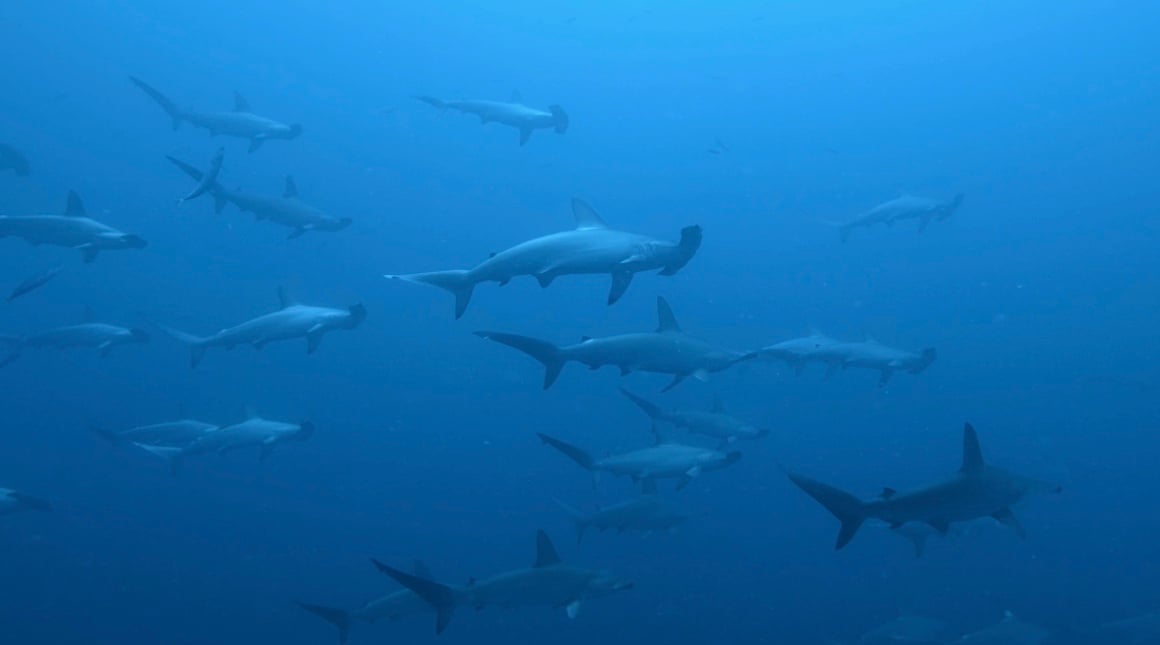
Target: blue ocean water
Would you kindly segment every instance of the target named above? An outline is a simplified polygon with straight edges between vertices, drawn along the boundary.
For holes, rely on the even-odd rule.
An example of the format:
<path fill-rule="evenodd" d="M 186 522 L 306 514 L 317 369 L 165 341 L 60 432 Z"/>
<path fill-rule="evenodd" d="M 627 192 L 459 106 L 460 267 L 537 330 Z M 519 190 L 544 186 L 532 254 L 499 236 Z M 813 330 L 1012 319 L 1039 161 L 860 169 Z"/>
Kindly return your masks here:
<path fill-rule="evenodd" d="M 420 558 L 450 584 L 532 564 L 537 528 L 551 534 L 564 561 L 614 571 L 635 581 L 633 591 L 588 601 L 574 621 L 555 608 L 464 611 L 437 637 L 429 615 L 352 628 L 351 642 L 844 643 L 901 614 L 934 616 L 955 636 L 998 623 L 1006 611 L 1049 630 L 1056 642 L 1081 642 L 1093 627 L 1160 609 L 1156 492 L 1158 256 L 1158 4 L 1063 2 L 536 2 L 346 3 L 106 0 L 66 3 L 11 0 L 0 14 L 0 140 L 29 158 L 29 177 L 0 170 L 0 215 L 63 212 L 67 191 L 76 190 L 92 217 L 149 240 L 146 249 L 106 252 L 87 265 L 76 250 L 0 239 L 3 289 L 60 263 L 59 277 L 0 308 L 0 334 L 20 335 L 95 318 L 151 330 L 151 342 L 110 351 L 30 349 L 1 371 L 0 484 L 52 501 L 54 512 L 0 516 L 0 630 L 6 642 L 333 643 L 335 629 L 294 605 L 298 600 L 351 609 L 398 588 L 368 558 L 403 566 Z M 806 369 L 753 360 L 660 394 L 670 377 L 568 366 L 547 392 L 538 363 L 470 333 L 493 328 L 560 342 L 656 328 L 655 297 L 665 296 L 688 333 L 743 351 L 817 331 L 939 353 L 922 374 L 899 373 L 881 388 L 873 371 Z M 741 462 L 664 494 L 699 514 L 672 534 L 590 534 L 581 545 L 553 497 L 588 510 L 636 495 L 629 479 L 592 477 L 537 440 L 539 431 L 605 454 L 650 445 L 649 421 L 617 392 L 618 385 L 680 409 L 708 409 L 715 397 L 772 435 L 739 445 Z M 914 488 L 958 469 L 964 420 L 978 428 L 987 461 L 1063 485 L 1063 494 L 1030 499 L 1016 510 L 1028 536 L 986 523 L 932 541 L 922 558 L 889 531 L 866 527 L 846 549 L 833 551 L 838 522 L 785 478 L 790 468 L 869 498 L 883 487 Z M 607 276 L 562 277 L 544 290 L 531 277 L 480 286 L 460 321 L 448 294 L 381 275 L 469 267 L 518 242 L 572 227 L 571 198 L 587 199 L 613 227 L 673 240 L 684 225 L 701 224 L 705 242 L 675 277 L 639 275 L 618 304 L 606 307 Z M 160 458 L 100 440 L 88 428 L 122 429 L 187 416 L 227 425 L 248 413 L 317 426 L 309 441 L 285 445 L 260 462 L 256 450 L 188 459 L 175 477 Z M 365 304 L 369 318 L 356 330 L 330 333 L 312 356 L 302 340 L 209 353 L 199 367 L 156 323 L 206 334 L 278 308 L 278 287 L 311 304 Z M 220 184 L 277 196 L 292 174 L 302 199 L 354 224 L 287 240 L 287 230 L 203 198 L 176 204 L 194 185 L 165 155 L 202 167 L 220 145 L 226 149 Z M 257 113 L 304 126 L 302 136 L 247 152 L 247 142 L 179 128 L 128 77 L 142 78 L 184 107 L 229 111 L 237 90 Z M 516 130 L 416 102 L 415 95 L 507 101 L 516 90 L 528 106 L 564 105 L 571 119 L 565 135 L 540 130 L 522 147 Z M 833 226 L 903 193 L 965 200 L 959 212 L 917 234 L 914 221 L 856 230 L 844 244 Z"/>

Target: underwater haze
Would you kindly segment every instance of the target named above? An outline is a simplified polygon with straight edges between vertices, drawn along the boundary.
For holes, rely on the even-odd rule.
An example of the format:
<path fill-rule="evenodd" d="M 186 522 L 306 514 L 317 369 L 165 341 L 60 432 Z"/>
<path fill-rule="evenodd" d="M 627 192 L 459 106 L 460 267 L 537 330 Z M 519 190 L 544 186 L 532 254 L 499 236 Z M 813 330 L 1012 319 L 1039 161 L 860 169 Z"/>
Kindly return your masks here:
<path fill-rule="evenodd" d="M 0 270 L 0 320 L 0 634 L 4 643 L 333 644 L 341 634 L 351 643 L 999 643 L 1160 643 L 1159 475 L 1160 165 L 1160 3 L 1025 0 L 489 2 L 9 0 L 0 18 Z M 397 592 L 398 615 L 368 616 L 364 604 Z M 186 418 L 202 424 L 140 430 Z"/>

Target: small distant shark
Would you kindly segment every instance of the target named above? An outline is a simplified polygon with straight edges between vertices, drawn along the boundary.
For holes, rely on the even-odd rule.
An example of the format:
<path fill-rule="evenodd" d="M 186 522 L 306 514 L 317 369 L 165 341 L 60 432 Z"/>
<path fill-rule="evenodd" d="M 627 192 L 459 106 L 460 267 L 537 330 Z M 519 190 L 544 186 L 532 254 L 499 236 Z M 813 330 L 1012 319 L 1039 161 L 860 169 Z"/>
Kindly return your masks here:
<path fill-rule="evenodd" d="M 0 216 L 0 238 L 10 236 L 20 237 L 33 245 L 47 244 L 71 248 L 81 251 L 85 263 L 94 261 L 101 251 L 127 249 L 142 249 L 148 244 L 138 235 L 124 233 L 87 217 L 83 203 L 75 191 L 69 191 L 66 212 L 61 215 Z"/>
<path fill-rule="evenodd" d="M 299 199 L 297 186 L 292 176 L 286 176 L 284 192 L 280 197 L 259 195 L 228 189 L 216 181 L 217 172 L 220 168 L 220 161 L 216 168 L 212 165 L 208 174 L 182 161 L 167 155 L 167 159 L 199 183 L 191 194 L 195 197 L 201 194 L 202 187 L 214 197 L 215 212 L 220 213 L 227 203 L 233 203 L 240 211 L 252 213 L 259 220 L 266 220 L 292 229 L 287 239 L 295 239 L 309 231 L 334 232 L 348 228 L 353 221 L 350 217 L 337 218 Z"/>
<path fill-rule="evenodd" d="M 12 290 L 7 299 L 10 302 L 40 288 L 57 277 L 63 269 L 63 265 L 57 265 L 46 270 L 31 276 L 23 281 Z"/>
<path fill-rule="evenodd" d="M 695 255 L 702 241 L 702 232 L 699 226 L 685 226 L 677 243 L 611 229 L 594 209 L 582 200 L 573 198 L 572 208 L 576 223 L 575 229 L 535 238 L 495 254 L 470 270 L 454 270 L 383 276 L 388 278 L 435 286 L 452 292 L 456 299 L 455 318 L 460 318 L 468 306 L 475 286 L 484 282 L 498 282 L 502 287 L 515 277 L 533 275 L 544 289 L 561 275 L 611 274 L 612 283 L 607 302 L 613 305 L 624 294 L 636 273 L 658 270 L 660 275 L 672 276 L 681 270 Z"/>
<path fill-rule="evenodd" d="M 1039 626 L 1019 620 L 1009 610 L 999 623 L 975 632 L 964 635 L 957 639 L 950 641 L 949 645 L 1040 645 L 1046 642 L 1051 635 L 1049 631 Z"/>
<path fill-rule="evenodd" d="M 1011 508 L 1031 493 L 1061 493 L 1059 485 L 1021 476 L 985 463 L 976 432 L 969 423 L 964 428 L 962 467 L 948 479 L 912 491 L 899 493 L 887 487 L 877 500 L 863 501 L 846 492 L 796 473 L 789 474 L 790 480 L 828 510 L 842 523 L 835 548 L 840 549 L 847 545 L 867 519 L 879 519 L 894 527 L 900 527 L 910 522 L 926 523 L 942 534 L 947 533 L 951 523 L 964 522 L 988 516 L 1013 529 L 1023 538 L 1026 534 Z"/>
<path fill-rule="evenodd" d="M 0 336 L 0 344 L 6 345 L 9 353 L 0 362 L 0 367 L 6 366 L 19 358 L 25 349 L 51 348 L 55 349 L 88 348 L 96 349 L 102 358 L 107 356 L 115 347 L 149 342 L 151 336 L 147 331 L 136 328 L 128 328 L 105 323 L 94 322 L 88 319 L 83 323 L 53 328 L 44 331 L 22 336 Z M 86 318 L 91 318 L 91 314 L 86 311 Z"/>
<path fill-rule="evenodd" d="M 923 232 L 932 220 L 946 220 L 962 205 L 963 195 L 959 194 L 949 201 L 943 202 L 905 194 L 881 204 L 849 221 L 838 225 L 843 243 L 847 241 L 852 230 L 856 228 L 868 228 L 880 222 L 890 226 L 897 222 L 913 219 L 919 220 L 919 232 Z"/>
<path fill-rule="evenodd" d="M 631 477 L 634 482 L 641 482 L 648 486 L 652 485 L 651 480 L 662 479 L 678 479 L 677 490 L 681 490 L 704 472 L 723 469 L 737 463 L 743 455 L 738 451 L 725 451 L 681 444 L 666 440 L 654 425 L 652 429 L 657 442 L 652 446 L 619 454 L 609 455 L 598 459 L 578 447 L 542 433 L 536 433 L 543 443 L 556 449 L 593 474 L 594 478 L 601 472 L 608 472 L 614 475 Z"/>
<path fill-rule="evenodd" d="M 249 418 L 239 423 L 224 426 L 205 433 L 183 448 L 173 458 L 180 459 L 193 455 L 206 454 L 225 455 L 238 449 L 257 447 L 260 451 L 259 456 L 264 461 L 278 445 L 293 441 L 306 441 L 314 435 L 315 427 L 312 422 L 291 423 L 271 420 L 252 414 Z"/>
<path fill-rule="evenodd" d="M 495 122 L 516 128 L 520 133 L 519 145 L 524 146 L 536 129 L 552 129 L 558 134 L 565 134 L 570 124 L 569 116 L 560 105 L 552 105 L 545 111 L 522 105 L 519 95 L 513 95 L 512 102 L 502 102 L 483 100 L 445 100 L 429 96 L 415 96 L 416 99 L 441 110 L 454 110 L 479 117 L 482 124 Z"/>
<path fill-rule="evenodd" d="M 302 126 L 298 124 L 284 124 L 271 119 L 254 114 L 249 104 L 239 93 L 235 92 L 234 110 L 230 112 L 214 112 L 206 113 L 183 110 L 167 97 L 149 85 L 134 77 L 129 77 L 132 82 L 161 106 L 171 118 L 174 131 L 178 128 L 184 120 L 196 127 L 207 129 L 211 136 L 224 135 L 250 140 L 249 153 L 258 150 L 267 139 L 294 139 L 302 133 Z"/>
<path fill-rule="evenodd" d="M 709 373 L 721 371 L 741 362 L 756 357 L 757 353 L 742 353 L 721 348 L 691 336 L 682 331 L 665 299 L 658 296 L 657 305 L 659 324 L 655 332 L 625 334 L 600 338 L 583 338 L 580 343 L 564 346 L 557 346 L 545 341 L 520 335 L 489 331 L 477 331 L 476 335 L 516 349 L 543 363 L 545 367 L 544 389 L 548 389 L 556 380 L 563 366 L 570 361 L 579 362 L 594 370 L 607 365 L 618 366 L 622 376 L 635 371 L 640 371 L 673 375 L 673 379 L 662 391 L 671 390 L 691 375 L 704 381 Z"/>
<path fill-rule="evenodd" d="M 6 144 L 0 143 L 0 171 L 5 170 L 12 170 L 18 176 L 24 177 L 30 175 L 30 166 L 28 160 L 20 151 Z"/>
<path fill-rule="evenodd" d="M 436 610 L 436 634 L 445 629 L 458 606 L 464 605 L 480 609 L 490 607 L 511 608 L 533 606 L 564 607 L 569 618 L 577 617 L 583 601 L 610 595 L 633 588 L 633 582 L 615 576 L 608 572 L 587 569 L 566 564 L 561 559 L 547 534 L 541 529 L 537 534 L 537 555 L 532 567 L 513 570 L 461 586 L 449 586 L 400 571 L 378 561 L 372 561 L 380 570 L 411 590 Z"/>
<path fill-rule="evenodd" d="M 586 530 L 593 528 L 601 532 L 612 530 L 619 533 L 632 532 L 640 532 L 646 534 L 656 531 L 669 531 L 686 522 L 693 515 L 657 494 L 655 479 L 642 480 L 642 494 L 634 498 L 604 507 L 590 514 L 585 514 L 559 500 L 554 500 L 559 507 L 572 518 L 576 528 L 577 544 L 581 543 Z"/>
<path fill-rule="evenodd" d="M 649 401 L 622 388 L 621 392 L 648 415 L 655 422 L 665 422 L 692 433 L 716 439 L 722 448 L 740 439 L 760 439 L 771 433 L 768 428 L 760 428 L 728 414 L 720 399 L 714 398 L 712 410 L 707 412 L 689 412 L 678 410 L 665 410 Z"/>
<path fill-rule="evenodd" d="M 352 611 L 321 605 L 297 602 L 300 607 L 330 623 L 338 629 L 340 645 L 347 643 L 351 624 L 355 621 L 373 623 L 383 620 L 392 621 L 412 616 L 434 613 L 433 607 L 409 589 L 405 588 L 368 602 L 362 608 Z M 416 561 L 411 574 L 419 579 L 434 580 L 425 564 Z"/>
<path fill-rule="evenodd" d="M 946 624 L 939 620 L 915 615 L 903 615 L 873 629 L 866 633 L 857 641 L 857 645 L 945 645 L 947 629 Z"/>
<path fill-rule="evenodd" d="M 770 345 L 756 351 L 761 358 L 769 360 L 779 360 L 783 361 L 793 368 L 796 374 L 800 374 L 810 361 L 820 360 L 818 356 L 818 351 L 831 346 L 841 344 L 841 342 L 820 332 L 814 332 L 807 336 L 791 339 Z"/>
<path fill-rule="evenodd" d="M 876 370 L 880 373 L 879 386 L 886 385 L 896 371 L 904 371 L 918 375 L 937 359 L 937 352 L 935 348 L 926 348 L 918 352 L 914 352 L 893 348 L 871 339 L 860 342 L 838 342 L 817 347 L 809 356 L 828 365 L 827 377 L 831 376 L 839 370 L 854 367 Z"/>
<path fill-rule="evenodd" d="M 52 506 L 48 501 L 14 490 L 5 488 L 0 488 L 0 515 L 6 515 L 24 511 L 52 511 Z"/>
<path fill-rule="evenodd" d="M 355 304 L 343 309 L 298 304 L 280 287 L 278 296 L 282 307 L 278 310 L 222 330 L 210 336 L 200 337 L 167 326 L 157 325 L 175 339 L 188 345 L 191 351 L 191 367 L 198 367 L 207 349 L 214 347 L 230 349 L 239 345 L 250 345 L 260 350 L 270 342 L 302 338 L 307 341 L 307 351 L 310 355 L 317 349 L 326 333 L 336 330 L 349 330 L 357 328 L 366 318 L 366 308 L 361 304 Z"/>

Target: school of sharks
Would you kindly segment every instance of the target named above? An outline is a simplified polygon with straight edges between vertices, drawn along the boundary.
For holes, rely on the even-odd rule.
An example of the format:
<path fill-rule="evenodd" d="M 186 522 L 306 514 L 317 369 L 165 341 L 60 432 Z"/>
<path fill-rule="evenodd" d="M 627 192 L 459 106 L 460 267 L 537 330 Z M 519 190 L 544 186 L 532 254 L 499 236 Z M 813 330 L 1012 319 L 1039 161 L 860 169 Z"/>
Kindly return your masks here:
<path fill-rule="evenodd" d="M 620 478 L 632 484 L 636 494 L 594 509 L 583 500 L 550 498 L 575 533 L 512 536 L 529 544 L 529 561 L 455 581 L 433 574 L 420 552 L 404 563 L 365 554 L 365 567 L 382 575 L 384 594 L 352 608 L 327 603 L 328 589 L 289 589 L 286 600 L 301 606 L 302 630 L 317 629 L 318 642 L 371 642 L 363 624 L 401 620 L 430 621 L 436 634 L 457 628 L 460 610 L 558 611 L 581 621 L 585 603 L 614 602 L 619 594 L 648 593 L 632 572 L 607 570 L 559 550 L 580 551 L 592 533 L 644 535 L 672 532 L 706 514 L 681 503 L 682 492 L 747 463 L 746 449 L 777 433 L 768 421 L 733 412 L 723 397 L 672 408 L 660 400 L 725 371 L 784 370 L 790 377 L 827 382 L 845 372 L 870 390 L 939 369 L 939 337 L 891 345 L 873 337 L 835 337 L 800 320 L 801 335 L 740 348 L 681 323 L 681 311 L 707 294 L 655 295 L 658 283 L 698 264 L 701 248 L 720 244 L 709 222 L 676 220 L 663 230 L 635 230 L 630 214 L 591 195 L 560 195 L 559 222 L 541 235 L 498 250 L 479 247 L 477 264 L 466 266 L 397 266 L 387 257 L 379 283 L 387 294 L 411 290 L 444 307 L 478 349 L 519 370 L 529 388 L 549 388 L 606 367 L 619 373 L 623 387 L 607 392 L 607 403 L 636 416 L 639 446 L 610 453 L 589 438 L 557 433 L 550 424 L 527 430 L 527 441 L 539 442 L 543 460 L 582 479 Z M 817 511 L 794 521 L 833 525 L 835 550 L 844 550 L 865 531 L 885 531 L 920 558 L 934 542 L 947 549 L 970 548 L 963 526 L 993 525 L 1024 540 L 1037 540 L 1036 525 L 1020 520 L 1020 505 L 1068 492 L 1047 474 L 1004 468 L 1018 457 L 987 449 L 989 428 L 965 418 L 959 426 L 943 428 L 945 476 L 918 487 L 860 496 L 832 480 L 789 463 L 759 463 L 772 485 L 794 487 Z M 124 87 L 153 112 L 159 137 L 184 127 L 207 131 L 202 152 L 150 160 L 188 181 L 188 192 L 165 196 L 177 203 L 201 202 L 218 214 L 232 208 L 268 225 L 269 235 L 294 245 L 302 237 L 333 236 L 335 245 L 358 229 L 358 220 L 313 206 L 290 175 L 281 186 L 256 187 L 252 192 L 225 185 L 232 164 L 261 164 L 264 157 L 310 136 L 310 125 L 267 114 L 236 91 L 231 105 L 187 107 L 162 79 L 126 77 Z M 189 328 L 158 316 L 134 326 L 87 311 L 84 321 L 20 334 L 0 333 L 0 368 L 15 370 L 41 352 L 146 353 L 159 343 L 180 344 L 189 354 L 183 369 L 200 369 L 235 347 L 260 350 L 272 343 L 297 343 L 307 355 L 326 351 L 328 334 L 359 334 L 390 315 L 356 302 L 307 302 L 279 284 L 269 284 L 270 302 L 250 319 L 221 321 L 221 330 Z M 280 419 L 275 411 L 251 412 L 238 419 L 159 418 L 134 428 L 93 423 L 92 435 L 182 477 L 189 461 L 241 452 L 265 461 L 329 431 L 309 419 Z M 647 300 L 656 315 L 628 329 L 593 329 L 580 339 L 529 333 L 526 320 L 502 320 L 471 327 L 472 301 L 505 297 L 499 287 L 525 279 L 544 289 L 564 289 L 580 279 L 607 279 L 607 296 L 586 304 L 595 310 L 635 297 Z M 67 186 L 60 186 L 60 201 L 34 213 L 0 213 L 0 239 L 76 251 L 78 267 L 100 262 L 108 254 L 151 253 L 151 242 Z M 562 105 L 531 106 L 515 95 L 464 100 L 418 94 L 406 108 L 497 125 L 481 132 L 463 128 L 466 147 L 472 137 L 511 137 L 510 146 L 569 146 L 584 115 L 573 115 Z M 937 617 L 906 615 L 866 631 L 857 642 L 866 645 L 1035 645 L 1053 640 L 1053 630 L 1011 612 L 964 634 Z M 897 235 L 928 235 L 952 218 L 970 217 L 971 201 L 961 192 L 938 195 L 900 194 L 839 222 L 821 221 L 837 245 L 857 245 L 867 229 L 880 226 Z M 0 478 L 0 510 L 4 523 L 34 522 L 36 513 L 63 512 L 54 500 Z M 1153 614 L 1087 626 L 1093 642 L 1154 642 L 1160 619 Z M 9 303 L 53 289 L 65 264 L 10 277 Z M 39 171 L 34 153 L 0 141 L 0 170 L 19 182 Z M 662 375 L 662 387 L 649 390 L 633 380 L 636 373 Z"/>

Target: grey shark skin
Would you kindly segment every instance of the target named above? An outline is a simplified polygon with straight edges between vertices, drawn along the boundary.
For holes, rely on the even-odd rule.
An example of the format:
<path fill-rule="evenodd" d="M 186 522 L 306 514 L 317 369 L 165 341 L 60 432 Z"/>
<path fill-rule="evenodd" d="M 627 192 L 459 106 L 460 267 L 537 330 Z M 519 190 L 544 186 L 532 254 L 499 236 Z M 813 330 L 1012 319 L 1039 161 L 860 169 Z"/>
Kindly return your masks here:
<path fill-rule="evenodd" d="M 52 505 L 46 500 L 36 497 L 14 490 L 6 488 L 0 488 L 0 516 L 27 511 L 52 511 Z"/>
<path fill-rule="evenodd" d="M 976 431 L 967 423 L 964 428 L 962 467 L 958 472 L 944 480 L 909 492 L 897 492 L 888 487 L 878 499 L 863 502 L 847 492 L 795 473 L 788 474 L 791 481 L 828 510 L 842 523 L 835 549 L 846 547 L 866 519 L 879 519 L 896 528 L 910 522 L 924 522 L 945 535 L 951 523 L 964 522 L 988 516 L 1016 530 L 1020 537 L 1026 536 L 1011 508 L 1031 493 L 1061 493 L 1059 485 L 1024 477 L 984 463 Z"/>
<path fill-rule="evenodd" d="M 582 200 L 573 198 L 572 207 L 576 222 L 576 229 L 535 238 L 494 254 L 488 259 L 471 269 L 395 275 L 390 273 L 383 277 L 435 286 L 451 292 L 456 298 L 455 314 L 457 319 L 463 315 L 478 284 L 485 282 L 498 282 L 502 287 L 515 277 L 532 276 L 546 289 L 559 275 L 611 275 L 612 283 L 607 301 L 609 305 L 616 303 L 628 288 L 635 274 L 655 270 L 661 275 L 674 275 L 684 267 L 696 253 L 702 241 L 702 231 L 698 225 L 682 228 L 680 241 L 671 242 L 636 234 L 610 229 L 592 207 Z"/>
<path fill-rule="evenodd" d="M 779 360 L 783 361 L 792 367 L 796 374 L 800 374 L 811 361 L 819 360 L 818 351 L 830 346 L 840 344 L 840 341 L 819 332 L 814 332 L 807 336 L 791 339 L 770 345 L 757 350 L 760 357 L 767 360 Z"/>
<path fill-rule="evenodd" d="M 6 144 L 0 143 L 0 171 L 5 170 L 12 170 L 17 176 L 24 177 L 30 175 L 30 166 L 26 157 L 18 150 Z"/>
<path fill-rule="evenodd" d="M 168 327 L 160 326 L 166 333 L 189 346 L 191 353 L 191 367 L 198 367 L 207 349 L 216 347 L 231 349 L 239 345 L 250 345 L 260 350 L 270 342 L 303 338 L 307 343 L 307 352 L 311 354 L 317 349 L 326 333 L 336 330 L 350 330 L 359 326 L 366 318 L 366 308 L 359 303 L 343 309 L 304 305 L 294 302 L 283 289 L 279 289 L 280 309 L 218 332 L 210 336 L 200 337 Z"/>
<path fill-rule="evenodd" d="M 621 392 L 642 410 L 655 422 L 665 422 L 692 433 L 717 439 L 722 447 L 741 439 L 759 439 L 769 435 L 770 431 L 765 428 L 759 428 L 727 413 L 722 403 L 715 398 L 712 411 L 696 411 L 666 410 L 622 388 Z"/>
<path fill-rule="evenodd" d="M 63 265 L 58 265 L 29 277 L 14 288 L 6 300 L 10 302 L 40 288 L 57 277 L 63 270 Z"/>
<path fill-rule="evenodd" d="M 125 233 L 87 217 L 83 203 L 75 191 L 69 191 L 66 213 L 58 215 L 0 216 L 0 238 L 11 236 L 23 238 L 32 245 L 46 244 L 72 248 L 80 251 L 85 262 L 93 262 L 101 251 L 144 248 L 148 243 L 138 235 Z"/>
<path fill-rule="evenodd" d="M 170 99 L 151 86 L 134 77 L 130 77 L 130 81 L 160 105 L 171 118 L 174 131 L 186 120 L 194 126 L 208 130 L 212 136 L 223 135 L 250 140 L 249 152 L 255 152 L 266 140 L 275 139 L 289 140 L 298 137 L 302 132 L 302 126 L 298 124 L 285 124 L 253 113 L 247 101 L 239 94 L 235 92 L 235 101 L 234 110 L 230 112 L 196 112 L 180 108 Z"/>
<path fill-rule="evenodd" d="M 227 203 L 232 203 L 241 211 L 251 213 L 260 221 L 268 221 L 292 229 L 287 239 L 295 239 L 308 232 L 337 232 L 350 226 L 353 220 L 347 217 L 335 217 L 301 200 L 293 176 L 286 176 L 284 193 L 280 196 L 268 196 L 227 189 L 216 181 L 210 183 L 207 189 L 214 199 L 215 212 L 221 213 Z M 165 157 L 188 175 L 199 182 L 199 187 L 206 182 L 208 176 L 192 166 L 171 156 Z"/>
<path fill-rule="evenodd" d="M 449 109 L 478 116 L 482 124 L 496 122 L 516 128 L 520 134 L 519 145 L 524 146 L 536 129 L 552 129 L 558 134 L 564 134 L 569 127 L 570 119 L 562 107 L 558 105 L 550 105 L 547 111 L 532 108 L 517 102 L 503 102 L 483 100 L 444 100 L 429 96 L 416 96 L 417 100 L 442 110 Z"/>
<path fill-rule="evenodd" d="M 353 622 L 375 623 L 383 620 L 392 621 L 413 616 L 434 613 L 433 607 L 409 589 L 404 588 L 368 602 L 362 607 L 352 611 L 322 605 L 297 602 L 300 607 L 337 627 L 340 645 L 345 644 L 349 637 L 349 632 Z M 420 579 L 434 580 L 424 564 L 417 562 L 411 574 Z"/>
<path fill-rule="evenodd" d="M 122 327 L 104 323 L 89 322 L 80 324 L 60 327 L 20 337 L 0 337 L 0 343 L 9 345 L 9 354 L 0 361 L 0 367 L 7 365 L 17 359 L 25 349 L 52 348 L 56 349 L 91 348 L 98 350 L 100 356 L 105 357 L 116 347 L 125 345 L 145 343 L 151 339 L 149 333 L 141 329 Z"/>
<path fill-rule="evenodd" d="M 957 639 L 951 641 L 949 645 L 1040 645 L 1046 642 L 1051 635 L 1049 631 L 1039 626 L 1020 620 L 1010 612 L 1006 612 L 1004 619 L 996 624 L 978 631 L 964 635 Z"/>
<path fill-rule="evenodd" d="M 513 570 L 461 586 L 450 586 L 405 573 L 375 560 L 376 567 L 412 591 L 436 610 L 436 634 L 445 629 L 458 606 L 465 605 L 480 609 L 491 607 L 510 608 L 534 606 L 563 607 L 571 619 L 577 615 L 583 601 L 610 595 L 634 588 L 633 582 L 615 576 L 608 572 L 582 568 L 564 563 L 546 533 L 540 529 L 537 533 L 537 557 L 532 567 Z"/>
<path fill-rule="evenodd" d="M 819 347 L 812 353 L 812 357 L 829 365 L 828 375 L 832 375 L 836 370 L 854 367 L 876 370 L 880 373 L 879 386 L 886 385 L 896 371 L 905 371 L 912 374 L 920 374 L 937 359 L 937 350 L 933 348 L 926 348 L 917 353 L 890 347 L 873 340 L 867 340 L 862 342 L 841 342 Z"/>
<path fill-rule="evenodd" d="M 633 532 L 650 533 L 656 531 L 669 531 L 685 523 L 692 515 L 681 508 L 656 494 L 655 480 L 644 480 L 645 489 L 642 494 L 634 498 L 606 506 L 590 514 L 585 514 L 559 500 L 554 500 L 559 507 L 573 519 L 577 535 L 577 544 L 581 543 L 584 535 L 588 529 L 595 529 L 602 533 L 610 529 L 618 533 Z"/>
<path fill-rule="evenodd" d="M 727 468 L 741 459 L 740 451 L 727 452 L 665 441 L 654 426 L 653 430 L 657 440 L 656 444 L 650 447 L 607 456 L 597 459 L 578 447 L 542 433 L 536 433 L 543 443 L 556 449 L 593 474 L 604 472 L 619 476 L 627 476 L 650 487 L 652 479 L 678 479 L 677 490 L 681 489 L 704 472 Z"/>
<path fill-rule="evenodd" d="M 290 423 L 265 419 L 258 416 L 253 416 L 239 423 L 223 426 L 211 432 L 205 433 L 196 440 L 180 450 L 175 459 L 202 454 L 214 454 L 225 455 L 239 449 L 256 447 L 260 449 L 260 458 L 264 460 L 277 446 L 287 442 L 308 440 L 314 433 L 315 428 L 313 422 Z"/>
<path fill-rule="evenodd" d="M 544 390 L 552 386 L 565 364 L 572 361 L 581 363 L 593 370 L 609 365 L 618 366 L 622 376 L 638 371 L 673 375 L 673 379 L 662 391 L 671 390 L 691 375 L 704 381 L 709 373 L 722 371 L 740 362 L 756 357 L 756 353 L 744 353 L 727 350 L 691 336 L 682 331 L 665 299 L 658 296 L 657 303 L 659 323 L 656 332 L 624 334 L 600 338 L 586 338 L 574 345 L 557 346 L 545 341 L 529 337 L 493 331 L 476 331 L 476 335 L 514 348 L 540 361 L 545 367 Z"/>
<path fill-rule="evenodd" d="M 890 226 L 897 222 L 913 219 L 919 220 L 919 232 L 923 232 L 932 220 L 946 220 L 962 205 L 963 195 L 958 193 L 952 200 L 944 202 L 908 195 L 903 195 L 879 205 L 852 220 L 839 225 L 842 242 L 847 241 L 852 230 L 856 228 L 867 228 L 880 223 Z"/>

